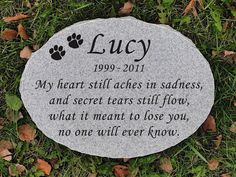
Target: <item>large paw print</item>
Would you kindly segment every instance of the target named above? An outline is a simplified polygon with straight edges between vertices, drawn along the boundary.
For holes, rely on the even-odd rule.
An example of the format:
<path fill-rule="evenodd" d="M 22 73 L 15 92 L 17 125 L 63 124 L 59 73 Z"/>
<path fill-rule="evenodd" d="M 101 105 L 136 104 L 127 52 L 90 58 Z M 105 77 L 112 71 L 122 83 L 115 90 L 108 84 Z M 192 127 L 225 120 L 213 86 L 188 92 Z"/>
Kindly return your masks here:
<path fill-rule="evenodd" d="M 57 47 L 59 46 L 57 45 L 54 46 L 54 47 L 49 50 L 50 55 L 51 53 L 51 58 L 55 60 L 61 60 L 62 58 L 65 54 L 66 53 L 65 50 L 64 51 L 62 46 Z"/>
<path fill-rule="evenodd" d="M 83 44 L 83 39 L 81 39 L 81 35 L 79 34 L 80 35 L 76 35 L 76 33 L 71 34 L 73 35 L 67 37 L 67 41 L 69 42 L 69 46 L 72 48 L 79 48 L 79 46 Z"/>

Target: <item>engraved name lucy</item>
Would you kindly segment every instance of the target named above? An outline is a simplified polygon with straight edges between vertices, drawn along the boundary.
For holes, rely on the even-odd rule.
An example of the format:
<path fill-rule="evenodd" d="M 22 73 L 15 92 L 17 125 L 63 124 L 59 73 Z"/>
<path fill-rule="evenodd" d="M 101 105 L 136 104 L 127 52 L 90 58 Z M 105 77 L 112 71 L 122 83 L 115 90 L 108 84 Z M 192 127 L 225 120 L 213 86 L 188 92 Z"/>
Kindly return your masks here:
<path fill-rule="evenodd" d="M 138 51 L 141 51 L 141 56 L 134 58 L 135 63 L 136 62 L 138 62 L 142 61 L 150 49 L 151 41 L 150 39 L 146 40 L 146 41 L 142 39 L 140 40 L 131 39 L 126 41 L 122 40 L 111 39 L 108 43 L 110 44 L 109 48 L 105 48 L 100 46 L 102 45 L 98 45 L 102 40 L 106 40 L 106 36 L 104 34 L 100 33 L 101 34 L 97 34 L 93 39 L 91 47 L 89 52 L 87 53 L 90 54 L 103 54 L 107 52 L 108 52 L 111 54 L 117 54 L 126 53 L 127 55 L 132 54 Z M 135 49 L 136 47 L 136 51 Z"/>

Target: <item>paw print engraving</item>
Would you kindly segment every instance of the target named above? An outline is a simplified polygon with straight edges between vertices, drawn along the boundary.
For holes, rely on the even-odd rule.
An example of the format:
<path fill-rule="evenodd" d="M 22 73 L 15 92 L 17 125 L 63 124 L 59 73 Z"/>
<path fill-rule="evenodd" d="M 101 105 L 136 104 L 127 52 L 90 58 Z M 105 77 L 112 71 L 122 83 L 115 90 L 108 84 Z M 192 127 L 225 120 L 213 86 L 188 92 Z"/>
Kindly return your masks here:
<path fill-rule="evenodd" d="M 65 54 L 66 53 L 65 50 L 64 51 L 62 46 L 57 47 L 59 46 L 57 45 L 54 46 L 54 47 L 49 50 L 50 55 L 51 53 L 51 58 L 55 60 L 61 60 L 62 58 Z"/>
<path fill-rule="evenodd" d="M 81 39 L 81 35 L 79 34 L 80 35 L 76 35 L 76 33 L 71 34 L 73 35 L 67 37 L 67 41 L 70 43 L 68 43 L 71 48 L 79 48 L 79 46 L 83 44 L 83 39 Z"/>

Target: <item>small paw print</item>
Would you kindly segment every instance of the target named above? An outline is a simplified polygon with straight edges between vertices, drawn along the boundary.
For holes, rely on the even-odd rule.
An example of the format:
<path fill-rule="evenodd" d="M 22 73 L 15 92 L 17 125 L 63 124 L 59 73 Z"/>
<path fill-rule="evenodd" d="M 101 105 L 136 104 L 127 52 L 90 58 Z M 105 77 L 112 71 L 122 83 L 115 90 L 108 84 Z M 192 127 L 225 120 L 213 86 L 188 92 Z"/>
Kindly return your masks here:
<path fill-rule="evenodd" d="M 81 35 L 79 34 L 80 35 L 76 35 L 76 33 L 74 33 L 70 36 L 68 36 L 67 41 L 69 42 L 69 46 L 72 48 L 79 48 L 79 46 L 83 44 L 83 39 L 81 39 Z"/>
<path fill-rule="evenodd" d="M 66 53 L 65 50 L 64 51 L 62 46 L 57 47 L 59 46 L 57 45 L 54 46 L 54 47 L 49 50 L 50 55 L 51 53 L 51 58 L 55 60 L 61 60 L 62 58 L 65 54 Z"/>

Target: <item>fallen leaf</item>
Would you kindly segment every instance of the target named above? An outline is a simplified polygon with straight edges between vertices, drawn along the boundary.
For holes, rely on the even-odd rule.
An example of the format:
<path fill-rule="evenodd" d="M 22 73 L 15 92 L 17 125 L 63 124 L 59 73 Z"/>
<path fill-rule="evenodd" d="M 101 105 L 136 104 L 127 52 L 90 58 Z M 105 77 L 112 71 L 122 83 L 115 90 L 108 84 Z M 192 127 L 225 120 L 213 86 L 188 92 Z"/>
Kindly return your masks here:
<path fill-rule="evenodd" d="M 26 170 L 26 167 L 24 165 L 16 164 L 16 166 L 17 170 L 20 174 Z"/>
<path fill-rule="evenodd" d="M 115 176 L 116 177 L 127 177 L 129 175 L 129 171 L 127 166 L 125 165 L 117 165 L 113 166 L 113 172 Z"/>
<path fill-rule="evenodd" d="M 224 50 L 223 53 L 223 57 L 228 57 L 234 55 L 236 55 L 236 52 L 232 51 Z"/>
<path fill-rule="evenodd" d="M 0 118 L 0 128 L 1 130 L 4 126 L 5 119 L 1 117 Z"/>
<path fill-rule="evenodd" d="M 184 16 L 188 14 L 193 8 L 194 6 L 195 8 L 195 0 L 190 0 L 189 4 L 187 5 L 183 13 L 184 13 Z"/>
<path fill-rule="evenodd" d="M 236 52 L 232 51 L 229 51 L 225 50 L 220 52 L 218 51 L 214 51 L 213 49 L 212 54 L 213 59 L 215 57 L 219 57 L 225 59 L 231 59 L 235 57 L 236 56 Z"/>
<path fill-rule="evenodd" d="M 91 173 L 87 176 L 90 177 L 97 177 L 97 174 L 95 173 Z"/>
<path fill-rule="evenodd" d="M 195 0 L 198 1 L 201 8 L 204 9 L 203 0 Z"/>
<path fill-rule="evenodd" d="M 16 164 L 16 172 L 17 172 L 16 174 L 12 168 L 14 167 L 10 166 L 9 167 L 8 169 L 10 176 L 17 176 L 22 174 L 26 169 L 24 165 Z"/>
<path fill-rule="evenodd" d="M 170 175 L 172 173 L 173 169 L 172 164 L 170 158 L 165 158 L 161 160 L 160 168 L 165 172 L 169 173 Z"/>
<path fill-rule="evenodd" d="M 30 16 L 20 13 L 16 14 L 15 16 L 11 16 L 5 17 L 2 19 L 6 22 L 10 22 L 15 21 L 22 19 L 28 18 Z"/>
<path fill-rule="evenodd" d="M 29 36 L 28 36 L 24 27 L 22 24 L 20 24 L 17 26 L 18 30 L 18 35 L 20 35 L 24 40 L 28 40 L 29 38 Z"/>
<path fill-rule="evenodd" d="M 216 123 L 214 117 L 212 115 L 208 115 L 207 119 L 205 121 L 202 125 L 203 130 L 206 132 L 216 132 Z"/>
<path fill-rule="evenodd" d="M 234 105 L 236 108 L 236 101 L 234 101 Z"/>
<path fill-rule="evenodd" d="M 25 125 L 21 125 L 18 129 L 19 137 L 20 140 L 29 142 L 30 141 L 34 140 L 35 138 L 36 130 L 28 124 L 23 124 Z"/>
<path fill-rule="evenodd" d="M 43 174 L 50 175 L 51 169 L 52 169 L 51 165 L 47 162 L 41 159 L 37 159 L 37 161 L 36 165 L 37 169 L 43 172 L 45 173 Z"/>
<path fill-rule="evenodd" d="M 219 161 L 214 159 L 208 161 L 208 166 L 209 170 L 213 171 L 217 169 L 219 165 Z"/>
<path fill-rule="evenodd" d="M 128 2 L 125 2 L 123 7 L 120 8 L 118 13 L 120 14 L 118 15 L 128 15 L 132 12 L 133 8 L 133 2 L 132 4 L 129 0 Z"/>
<path fill-rule="evenodd" d="M 236 133 L 236 122 L 235 122 L 230 126 L 229 130 L 234 133 Z"/>
<path fill-rule="evenodd" d="M 8 149 L 9 150 L 14 148 L 13 145 L 10 141 L 5 140 L 1 140 L 0 143 L 0 149 Z"/>
<path fill-rule="evenodd" d="M 222 139 L 222 135 L 218 135 L 215 139 L 214 141 L 215 147 L 215 149 L 218 149 L 221 143 Z"/>
<path fill-rule="evenodd" d="M 192 12 L 194 16 L 195 17 L 199 16 L 198 15 L 197 11 L 195 7 L 192 8 Z"/>
<path fill-rule="evenodd" d="M 0 157 L 7 161 L 11 161 L 12 159 L 12 153 L 7 149 L 0 149 Z"/>
<path fill-rule="evenodd" d="M 5 30 L 1 32 L 1 39 L 9 41 L 15 39 L 17 36 L 17 31 L 12 29 L 5 29 Z"/>
<path fill-rule="evenodd" d="M 232 51 L 224 50 L 221 55 L 222 58 L 226 60 L 226 62 L 230 63 L 231 64 L 235 62 L 236 62 L 236 52 L 234 51 Z"/>
<path fill-rule="evenodd" d="M 231 177 L 231 175 L 227 174 L 221 174 L 221 176 L 219 177 Z"/>
<path fill-rule="evenodd" d="M 185 15 L 187 15 L 192 9 L 192 12 L 195 17 L 199 15 L 198 14 L 196 8 L 196 2 L 198 2 L 201 8 L 205 8 L 203 6 L 203 1 L 201 0 L 190 0 L 183 13 L 185 17 Z"/>
<path fill-rule="evenodd" d="M 32 51 L 30 47 L 28 46 L 26 46 L 21 50 L 20 54 L 20 58 L 25 59 L 29 59 L 31 56 L 32 55 Z"/>

